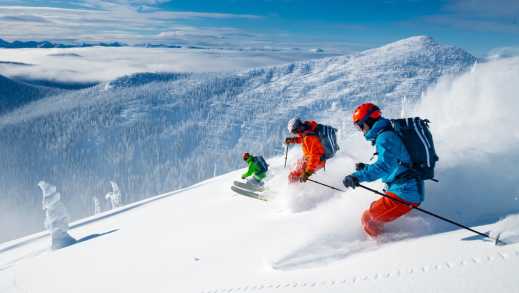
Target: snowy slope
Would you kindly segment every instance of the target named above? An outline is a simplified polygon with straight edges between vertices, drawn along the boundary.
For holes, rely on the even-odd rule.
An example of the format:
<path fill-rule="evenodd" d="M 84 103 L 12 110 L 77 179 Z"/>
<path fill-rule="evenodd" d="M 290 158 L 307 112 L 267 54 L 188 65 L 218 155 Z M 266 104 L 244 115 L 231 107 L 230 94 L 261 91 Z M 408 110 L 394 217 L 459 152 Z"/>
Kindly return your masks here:
<path fill-rule="evenodd" d="M 54 89 L 50 88 L 31 85 L 23 82 L 13 80 L 4 76 L 0 75 L 0 114 L 3 114 L 16 108 L 31 102 L 51 95 L 60 93 L 61 91 Z"/>
<path fill-rule="evenodd" d="M 191 184 L 218 174 L 222 174 L 241 166 L 240 155 L 244 150 L 269 156 L 281 154 L 286 121 L 295 115 L 330 123 L 341 129 L 341 139 L 345 145 L 352 129 L 349 119 L 353 107 L 361 101 L 369 100 L 379 103 L 389 116 L 399 115 L 403 99 L 410 104 L 419 99 L 425 89 L 445 74 L 455 74 L 468 70 L 477 59 L 461 49 L 437 44 L 429 37 L 415 37 L 353 55 L 319 59 L 233 73 L 197 73 L 191 74 L 169 73 L 143 73 L 121 78 L 96 87 L 61 95 L 40 101 L 20 110 L 0 118 L 0 134 L 9 140 L 0 142 L 0 157 L 12 172 L 0 174 L 0 183 L 10 196 L 31 199 L 38 193 L 34 183 L 42 179 L 53 182 L 62 189 L 74 216 L 85 216 L 91 204 L 91 195 L 105 195 L 108 181 L 114 179 L 131 201 Z M 38 202 L 32 201 L 31 211 L 38 212 Z"/>
<path fill-rule="evenodd" d="M 519 244 L 496 246 L 465 231 L 456 231 L 378 244 L 362 238 L 341 240 L 341 230 L 326 234 L 333 225 L 361 234 L 356 215 L 335 217 L 365 195 L 362 191 L 349 191 L 306 213 L 287 213 L 282 208 L 282 203 L 275 199 L 267 203 L 235 195 L 227 187 L 241 173 L 235 172 L 205 182 L 195 188 L 157 201 L 137 209 L 108 218 L 71 231 L 76 237 L 117 230 L 113 232 L 59 251 L 43 252 L 36 256 L 30 256 L 30 251 L 37 251 L 48 244 L 49 239 L 40 240 L 17 249 L 0 254 L 0 290 L 7 293 L 16 292 L 239 292 L 418 292 L 517 292 L 519 285 L 517 270 L 519 263 Z M 273 181 L 287 174 L 281 168 L 281 160 L 277 160 Z M 8 267 L 4 266 L 6 258 L 29 255 Z M 288 260 L 315 259 L 305 266 L 291 265 Z M 269 190 L 272 196 L 284 188 L 281 183 Z M 498 224 L 476 227 L 483 231 L 497 228 Z M 504 234 L 504 239 L 517 241 L 517 233 L 514 239 Z M 285 265 L 280 268 L 274 268 L 282 261 Z"/>

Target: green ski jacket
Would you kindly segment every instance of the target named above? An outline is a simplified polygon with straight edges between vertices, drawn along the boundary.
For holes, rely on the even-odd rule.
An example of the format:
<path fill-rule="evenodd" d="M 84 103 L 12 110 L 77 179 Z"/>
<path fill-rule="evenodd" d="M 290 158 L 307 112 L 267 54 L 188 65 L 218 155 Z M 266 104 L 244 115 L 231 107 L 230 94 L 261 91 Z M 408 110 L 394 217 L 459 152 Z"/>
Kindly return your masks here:
<path fill-rule="evenodd" d="M 254 174 L 255 178 L 259 180 L 260 180 L 266 177 L 266 172 L 261 170 L 260 165 L 259 167 L 257 163 L 255 163 L 255 158 L 254 156 L 250 156 L 247 160 L 248 168 L 247 172 L 242 175 L 242 178 L 245 178 L 250 176 Z"/>

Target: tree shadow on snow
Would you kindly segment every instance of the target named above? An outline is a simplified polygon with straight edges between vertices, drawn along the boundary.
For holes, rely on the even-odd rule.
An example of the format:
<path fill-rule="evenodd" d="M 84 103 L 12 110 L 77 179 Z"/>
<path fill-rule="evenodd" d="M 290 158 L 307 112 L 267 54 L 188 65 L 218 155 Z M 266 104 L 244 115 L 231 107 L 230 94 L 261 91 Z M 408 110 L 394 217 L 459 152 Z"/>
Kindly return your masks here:
<path fill-rule="evenodd" d="M 119 230 L 120 229 L 112 229 L 114 230 L 107 231 L 107 232 L 91 234 L 83 237 L 77 240 L 74 244 L 76 244 L 90 240 L 96 238 L 109 234 L 113 233 Z"/>

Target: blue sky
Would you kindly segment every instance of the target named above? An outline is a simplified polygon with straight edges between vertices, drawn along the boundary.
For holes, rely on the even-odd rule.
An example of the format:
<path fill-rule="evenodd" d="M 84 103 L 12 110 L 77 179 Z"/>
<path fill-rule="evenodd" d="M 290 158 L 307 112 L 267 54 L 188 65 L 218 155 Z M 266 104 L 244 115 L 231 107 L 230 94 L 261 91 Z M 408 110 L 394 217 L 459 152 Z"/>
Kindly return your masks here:
<path fill-rule="evenodd" d="M 413 35 L 429 35 L 440 42 L 459 46 L 481 56 L 496 48 L 519 46 L 519 0 L 450 0 L 436 1 L 416 0 L 350 1 L 320 0 L 170 0 L 79 0 L 75 1 L 57 0 L 3 0 L 0 6 L 0 38 L 12 39 L 47 39 L 69 41 L 119 40 L 131 43 L 154 42 L 226 47 L 299 47 L 303 48 L 320 47 L 341 51 L 355 51 L 377 46 Z"/>

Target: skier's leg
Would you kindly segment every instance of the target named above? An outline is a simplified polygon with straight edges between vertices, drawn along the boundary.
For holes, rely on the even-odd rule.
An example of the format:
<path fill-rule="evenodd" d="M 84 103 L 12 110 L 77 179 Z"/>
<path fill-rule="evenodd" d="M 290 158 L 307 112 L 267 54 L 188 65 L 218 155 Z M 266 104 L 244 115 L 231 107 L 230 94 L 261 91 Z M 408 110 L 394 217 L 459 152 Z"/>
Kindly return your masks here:
<path fill-rule="evenodd" d="M 263 185 L 263 183 L 259 180 L 258 180 L 256 176 L 255 176 L 251 177 L 251 178 L 247 180 L 247 184 L 251 184 L 250 185 L 259 187 Z"/>
<path fill-rule="evenodd" d="M 383 224 L 374 220 L 371 216 L 369 210 L 366 210 L 363 214 L 361 218 L 361 220 L 362 226 L 364 230 L 369 236 L 374 237 L 378 236 L 382 231 Z"/>
<path fill-rule="evenodd" d="M 289 174 L 288 179 L 290 183 L 294 183 L 299 182 L 299 179 L 303 174 L 306 167 L 305 161 L 304 159 L 300 159 L 297 163 L 296 168 Z"/>
<path fill-rule="evenodd" d="M 320 162 L 315 168 L 313 173 L 315 173 L 320 170 L 325 168 L 325 165 L 326 161 L 320 161 Z"/>
<path fill-rule="evenodd" d="M 266 177 L 264 176 L 265 175 L 261 176 L 263 174 L 255 174 L 253 177 L 255 181 L 258 186 L 263 186 L 264 184 L 265 183 L 261 180 Z"/>
<path fill-rule="evenodd" d="M 406 214 L 412 210 L 410 206 L 399 203 L 386 197 L 382 197 L 372 203 L 369 209 L 364 212 L 361 221 L 364 229 L 367 234 L 373 237 L 375 237 L 382 233 L 384 223 L 390 222 Z M 397 195 L 391 192 L 386 192 L 387 195 L 391 197 L 396 198 L 401 200 Z"/>

